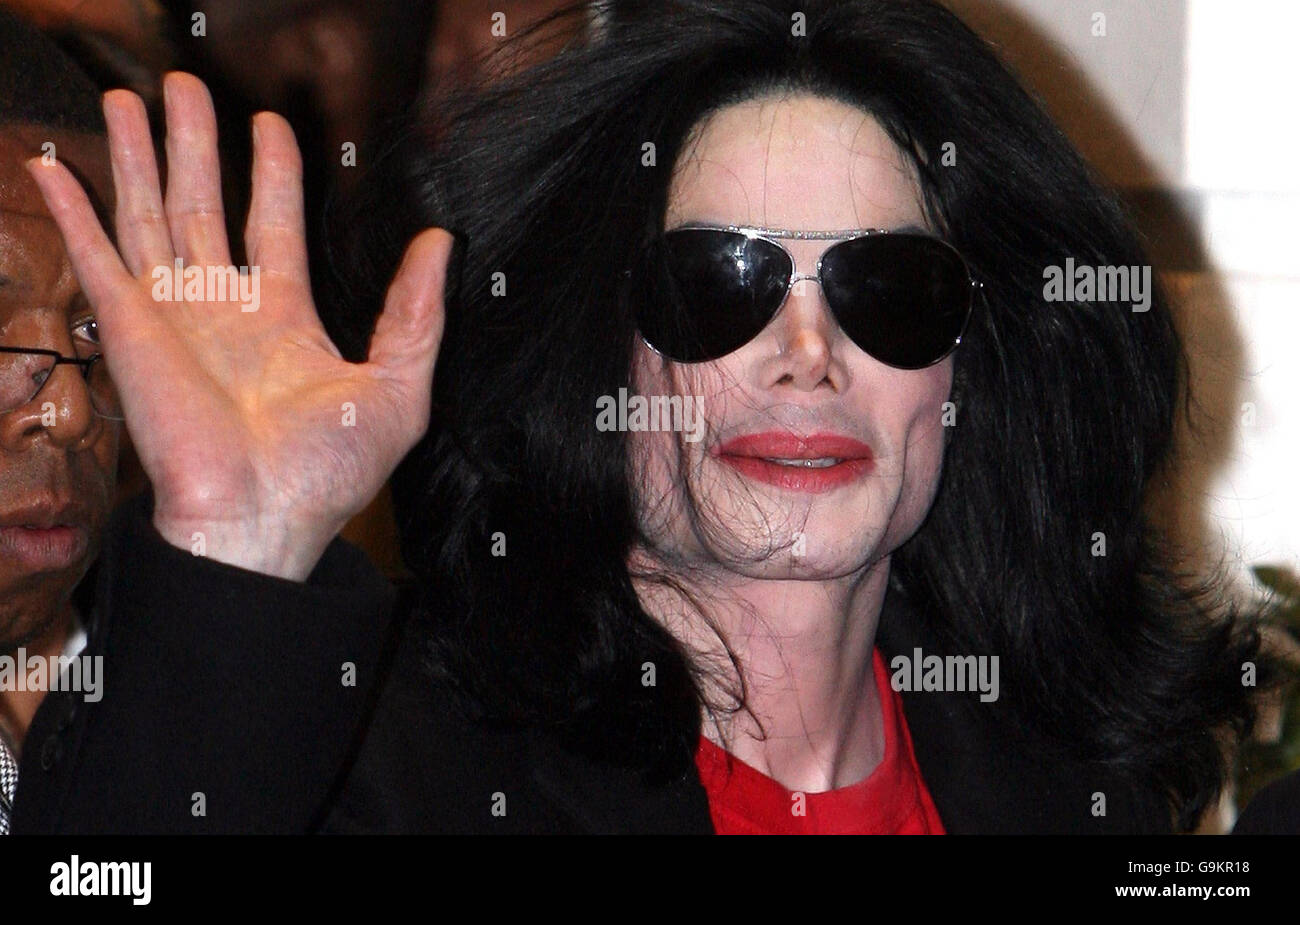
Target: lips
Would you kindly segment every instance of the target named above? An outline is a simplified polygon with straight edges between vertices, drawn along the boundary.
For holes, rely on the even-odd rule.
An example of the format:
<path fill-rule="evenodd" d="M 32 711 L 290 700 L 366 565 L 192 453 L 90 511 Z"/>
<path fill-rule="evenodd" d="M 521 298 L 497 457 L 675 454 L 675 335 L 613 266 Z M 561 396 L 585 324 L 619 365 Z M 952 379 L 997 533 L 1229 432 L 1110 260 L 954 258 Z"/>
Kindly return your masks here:
<path fill-rule="evenodd" d="M 874 455 L 870 446 L 847 436 L 832 434 L 820 434 L 804 437 L 787 432 L 767 432 L 738 437 L 716 448 L 713 453 L 718 460 L 732 467 L 743 476 L 790 491 L 816 494 L 830 491 L 854 482 L 866 475 L 874 468 Z"/>
<path fill-rule="evenodd" d="M 0 558 L 16 560 L 25 571 L 51 571 L 72 567 L 84 557 L 90 545 L 90 516 L 87 507 L 75 501 L 51 501 L 27 505 L 0 515 Z"/>

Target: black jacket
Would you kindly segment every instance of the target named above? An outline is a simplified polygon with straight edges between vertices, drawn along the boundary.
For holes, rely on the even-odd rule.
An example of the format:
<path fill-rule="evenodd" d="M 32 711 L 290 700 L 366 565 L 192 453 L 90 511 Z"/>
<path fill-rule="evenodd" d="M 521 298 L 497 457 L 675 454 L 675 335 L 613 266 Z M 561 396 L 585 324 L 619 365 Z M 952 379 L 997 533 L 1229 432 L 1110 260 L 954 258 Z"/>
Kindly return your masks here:
<path fill-rule="evenodd" d="M 695 770 L 667 786 L 650 787 L 632 772 L 586 760 L 539 731 L 496 729 L 466 721 L 422 669 L 418 633 L 392 630 L 397 594 L 357 550 L 336 540 L 306 583 L 290 583 L 191 555 L 166 543 L 153 528 L 147 495 L 119 509 L 106 538 L 86 655 L 104 656 L 102 701 L 89 704 L 73 693 L 50 693 L 35 717 L 23 750 L 13 826 L 14 832 L 712 832 L 706 796 Z M 954 833 L 1101 833 L 1170 831 L 1170 812 L 1123 783 L 1084 766 L 1046 760 L 1034 740 L 986 728 L 976 694 L 908 692 L 902 698 L 920 769 L 947 831 Z M 925 646 L 903 598 L 888 593 L 878 641 L 887 656 Z M 1094 815 L 1097 793 L 1105 794 L 1106 815 Z"/>
<path fill-rule="evenodd" d="M 1233 834 L 1279 834 L 1300 835 L 1300 770 L 1271 783 L 1260 791 L 1242 812 L 1233 830 Z"/>

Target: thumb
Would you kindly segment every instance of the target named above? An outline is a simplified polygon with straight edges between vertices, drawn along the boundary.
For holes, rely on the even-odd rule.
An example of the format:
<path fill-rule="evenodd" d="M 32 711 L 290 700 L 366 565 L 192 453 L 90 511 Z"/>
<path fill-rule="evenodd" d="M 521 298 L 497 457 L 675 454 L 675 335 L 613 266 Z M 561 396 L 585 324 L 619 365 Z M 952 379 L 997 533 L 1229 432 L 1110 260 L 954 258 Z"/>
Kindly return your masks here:
<path fill-rule="evenodd" d="M 377 323 L 370 350 L 369 363 L 381 369 L 385 374 L 427 394 L 431 388 L 434 365 L 444 329 L 447 280 L 453 249 L 458 242 L 450 232 L 441 228 L 429 228 L 419 233 L 409 245 L 386 295 L 384 307 Z"/>

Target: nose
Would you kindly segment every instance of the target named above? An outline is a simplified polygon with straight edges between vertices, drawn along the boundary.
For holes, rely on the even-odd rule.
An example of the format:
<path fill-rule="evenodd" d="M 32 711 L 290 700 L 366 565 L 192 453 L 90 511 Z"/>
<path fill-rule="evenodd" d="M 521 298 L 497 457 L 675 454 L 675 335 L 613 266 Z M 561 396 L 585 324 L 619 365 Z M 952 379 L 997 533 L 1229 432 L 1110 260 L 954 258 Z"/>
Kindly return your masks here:
<path fill-rule="evenodd" d="M 42 388 L 30 402 L 0 416 L 0 443 L 9 451 L 20 450 L 34 441 L 44 439 L 59 448 L 75 451 L 87 447 L 96 440 L 106 421 L 94 412 L 88 387 L 79 368 L 72 364 L 60 364 L 52 368 Z"/>
<path fill-rule="evenodd" d="M 821 388 L 841 389 L 844 384 L 845 370 L 837 358 L 834 347 L 840 332 L 816 276 L 800 274 L 794 277 L 788 295 L 771 328 L 778 346 L 778 355 L 765 359 L 762 373 L 763 385 L 768 387 L 787 386 L 803 391 L 812 391 Z"/>

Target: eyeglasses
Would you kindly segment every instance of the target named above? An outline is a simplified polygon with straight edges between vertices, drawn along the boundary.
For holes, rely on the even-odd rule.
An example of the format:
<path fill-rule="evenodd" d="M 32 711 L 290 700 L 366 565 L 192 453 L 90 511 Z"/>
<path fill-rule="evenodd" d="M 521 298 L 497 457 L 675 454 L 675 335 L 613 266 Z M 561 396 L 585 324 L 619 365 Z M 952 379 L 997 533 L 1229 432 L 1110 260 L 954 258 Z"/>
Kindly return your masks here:
<path fill-rule="evenodd" d="M 54 350 L 0 346 L 0 414 L 8 413 L 33 402 L 48 382 L 58 365 L 73 365 L 79 367 L 90 397 L 93 410 L 101 417 L 118 421 L 123 420 L 118 396 L 101 354 L 96 352 L 88 357 L 65 356 Z"/>
<path fill-rule="evenodd" d="M 736 226 L 684 225 L 661 235 L 654 290 L 637 319 L 643 339 L 658 353 L 680 363 L 698 363 L 723 357 L 755 339 L 779 313 L 796 281 L 817 280 L 839 327 L 856 345 L 878 361 L 900 369 L 920 369 L 941 361 L 957 347 L 970 317 L 976 292 L 981 289 L 958 250 L 939 238 L 921 233 L 881 231 L 792 231 Z M 839 240 L 819 257 L 816 274 L 796 274 L 794 257 L 778 239 Z"/>

